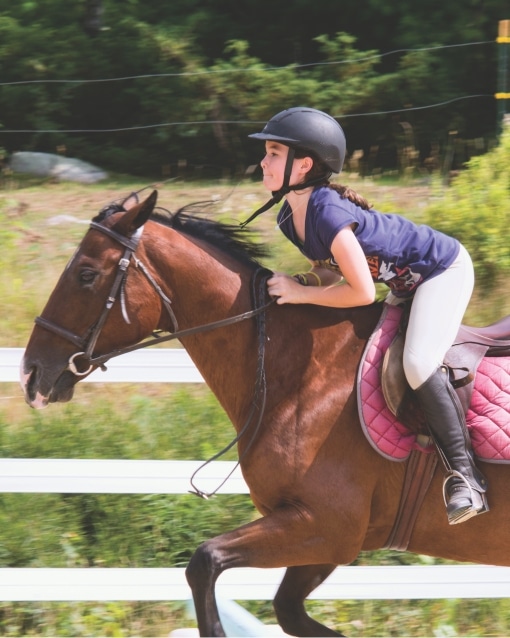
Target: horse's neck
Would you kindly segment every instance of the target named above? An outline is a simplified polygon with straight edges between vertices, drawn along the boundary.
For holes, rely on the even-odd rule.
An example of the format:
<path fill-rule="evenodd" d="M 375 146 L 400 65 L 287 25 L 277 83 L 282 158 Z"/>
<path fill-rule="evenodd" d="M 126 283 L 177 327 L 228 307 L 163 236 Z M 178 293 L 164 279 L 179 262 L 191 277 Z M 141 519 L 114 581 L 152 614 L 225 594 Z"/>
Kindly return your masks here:
<path fill-rule="evenodd" d="M 199 242 L 180 237 L 179 243 L 172 242 L 172 257 L 169 265 L 168 248 L 159 258 L 158 271 L 164 273 L 162 285 L 168 292 L 180 331 L 228 318 L 251 310 L 250 284 L 251 276 L 249 267 L 236 264 L 226 257 L 220 261 L 215 251 L 204 250 Z M 209 387 L 216 396 L 235 425 L 240 422 L 251 400 L 256 370 L 256 343 L 254 321 L 248 320 L 222 328 L 202 332 L 182 339 L 182 343 Z M 169 324 L 162 327 L 173 329 Z"/>
<path fill-rule="evenodd" d="M 183 339 L 182 343 L 209 387 L 215 395 L 235 426 L 240 426 L 252 400 L 256 374 L 256 341 L 253 320 L 205 332 Z M 222 319 L 250 309 L 248 304 L 238 309 L 223 307 Z M 200 317 L 198 325 L 203 325 L 204 317 Z"/>

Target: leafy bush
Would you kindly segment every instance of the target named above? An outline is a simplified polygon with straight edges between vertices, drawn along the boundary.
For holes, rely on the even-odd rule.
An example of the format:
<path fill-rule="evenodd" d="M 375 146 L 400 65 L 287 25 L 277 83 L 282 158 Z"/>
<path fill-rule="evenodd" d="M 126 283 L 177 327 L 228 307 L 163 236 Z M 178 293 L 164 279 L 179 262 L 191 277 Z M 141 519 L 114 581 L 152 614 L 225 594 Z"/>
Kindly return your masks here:
<path fill-rule="evenodd" d="M 507 274 L 510 270 L 510 243 L 509 238 L 510 218 L 510 122 L 504 128 L 499 145 L 485 155 L 475 157 L 468 162 L 466 169 L 455 178 L 449 189 L 436 182 L 436 201 L 429 206 L 426 215 L 426 222 L 440 230 L 459 239 L 472 255 L 478 279 L 481 285 L 490 290 L 498 284 L 501 275 Z"/>

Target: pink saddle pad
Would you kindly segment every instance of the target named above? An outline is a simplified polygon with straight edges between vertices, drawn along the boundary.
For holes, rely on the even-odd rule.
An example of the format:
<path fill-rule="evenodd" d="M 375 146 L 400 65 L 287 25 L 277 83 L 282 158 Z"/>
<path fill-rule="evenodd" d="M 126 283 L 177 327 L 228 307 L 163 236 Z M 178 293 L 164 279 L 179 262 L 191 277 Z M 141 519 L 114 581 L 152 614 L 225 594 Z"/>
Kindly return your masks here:
<path fill-rule="evenodd" d="M 380 383 L 381 367 L 385 351 L 393 339 L 398 328 L 402 311 L 399 307 L 385 305 L 381 319 L 367 345 L 364 358 L 358 373 L 358 407 L 361 423 L 368 440 L 373 447 L 386 458 L 397 461 L 403 461 L 407 459 L 412 450 L 419 449 L 425 452 L 433 452 L 433 447 L 422 447 L 416 435 L 398 420 L 387 408 Z M 497 463 L 510 463 L 510 396 L 507 390 L 510 386 L 510 357 L 486 357 L 481 362 L 476 372 L 472 398 L 466 417 L 475 455 L 481 460 Z"/>

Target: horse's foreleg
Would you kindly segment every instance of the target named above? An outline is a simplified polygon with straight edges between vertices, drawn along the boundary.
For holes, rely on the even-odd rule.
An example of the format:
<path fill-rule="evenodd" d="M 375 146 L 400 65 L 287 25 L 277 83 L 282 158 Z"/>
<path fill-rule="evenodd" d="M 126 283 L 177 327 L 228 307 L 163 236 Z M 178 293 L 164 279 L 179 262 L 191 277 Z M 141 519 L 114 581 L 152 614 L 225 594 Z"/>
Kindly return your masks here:
<path fill-rule="evenodd" d="M 195 610 L 200 636 L 221 637 L 225 636 L 219 615 L 215 594 L 215 584 L 218 577 L 224 568 L 220 556 L 208 548 L 216 539 L 202 544 L 193 555 L 186 569 L 186 577 L 192 592 Z"/>
<path fill-rule="evenodd" d="M 221 637 L 226 635 L 223 629 L 219 615 L 215 594 L 215 583 L 222 569 L 214 567 L 214 560 L 208 560 L 207 552 L 202 551 L 205 543 L 197 549 L 186 569 L 186 577 L 192 592 L 196 617 L 200 636 Z"/>
<path fill-rule="evenodd" d="M 301 637 L 326 636 L 343 636 L 314 620 L 305 612 L 304 599 L 325 580 L 332 572 L 336 565 L 321 565 L 298 566 L 288 568 L 274 600 L 274 608 L 279 623 L 285 633 Z"/>
<path fill-rule="evenodd" d="M 295 627 L 301 635 L 330 636 L 336 634 L 305 617 L 303 598 L 332 571 L 331 563 L 338 558 L 338 563 L 347 563 L 352 561 L 359 551 L 359 542 L 355 538 L 345 539 L 340 552 L 335 538 L 328 538 L 322 535 L 320 530 L 324 528 L 311 516 L 299 507 L 283 507 L 265 517 L 203 543 L 194 554 L 185 573 L 193 594 L 200 636 L 224 636 L 215 600 L 214 587 L 217 579 L 224 570 L 237 567 L 257 567 L 262 568 L 285 567 L 292 565 L 317 565 L 308 569 L 297 567 L 292 571 L 298 579 L 298 584 L 294 587 L 290 576 L 286 577 L 277 601 L 278 613 L 289 622 L 290 609 L 297 609 L 300 616 Z"/>

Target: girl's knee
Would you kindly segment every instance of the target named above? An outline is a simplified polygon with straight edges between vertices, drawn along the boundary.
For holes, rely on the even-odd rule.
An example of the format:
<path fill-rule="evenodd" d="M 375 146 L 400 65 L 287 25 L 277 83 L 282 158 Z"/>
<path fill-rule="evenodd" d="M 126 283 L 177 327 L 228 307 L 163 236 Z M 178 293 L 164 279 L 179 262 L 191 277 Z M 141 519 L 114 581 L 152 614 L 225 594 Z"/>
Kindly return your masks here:
<path fill-rule="evenodd" d="M 407 380 L 412 389 L 415 390 L 421 386 L 433 373 L 437 369 L 438 365 L 436 361 L 429 358 L 422 354 L 404 351 L 403 362 L 404 372 Z"/>

